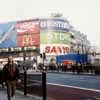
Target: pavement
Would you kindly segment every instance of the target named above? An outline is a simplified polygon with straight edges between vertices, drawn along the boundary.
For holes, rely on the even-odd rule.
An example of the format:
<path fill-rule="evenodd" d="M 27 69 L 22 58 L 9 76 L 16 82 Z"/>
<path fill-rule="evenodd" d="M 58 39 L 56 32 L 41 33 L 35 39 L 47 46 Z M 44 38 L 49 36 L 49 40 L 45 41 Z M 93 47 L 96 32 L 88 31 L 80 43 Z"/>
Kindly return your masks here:
<path fill-rule="evenodd" d="M 42 100 L 42 98 L 34 95 L 29 95 L 29 93 L 26 97 L 23 92 L 17 90 L 16 93 L 16 95 L 15 95 L 13 100 Z M 0 86 L 0 100 L 8 100 L 7 97 L 6 89 L 4 88 L 3 90 Z"/>

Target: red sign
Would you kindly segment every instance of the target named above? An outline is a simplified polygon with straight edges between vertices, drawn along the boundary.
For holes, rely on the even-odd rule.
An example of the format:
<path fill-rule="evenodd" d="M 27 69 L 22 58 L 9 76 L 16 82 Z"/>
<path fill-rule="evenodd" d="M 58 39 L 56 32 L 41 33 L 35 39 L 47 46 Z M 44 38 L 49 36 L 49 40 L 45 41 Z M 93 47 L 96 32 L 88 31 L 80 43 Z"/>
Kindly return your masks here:
<path fill-rule="evenodd" d="M 26 46 L 34 46 L 32 45 L 37 46 L 40 44 L 40 34 L 33 34 L 35 33 L 31 34 L 18 35 L 17 44 L 19 47 Z"/>
<path fill-rule="evenodd" d="M 18 34 L 29 33 L 40 33 L 40 28 L 39 21 L 38 20 L 34 21 L 35 20 L 31 20 L 27 21 L 17 22 L 15 29 L 16 30 Z"/>
<path fill-rule="evenodd" d="M 68 60 L 63 60 L 62 63 L 65 64 L 74 64 L 74 61 Z"/>
<path fill-rule="evenodd" d="M 65 52 L 65 54 L 69 52 L 70 52 L 70 51 L 69 47 L 61 46 L 46 46 L 45 49 L 45 53 L 49 53 L 58 54 L 56 53 L 64 54 Z"/>
<path fill-rule="evenodd" d="M 18 47 L 29 46 L 38 46 L 40 43 L 40 29 L 39 20 L 25 20 L 27 21 L 23 21 L 17 22 L 15 29 L 17 33 L 17 45 Z"/>

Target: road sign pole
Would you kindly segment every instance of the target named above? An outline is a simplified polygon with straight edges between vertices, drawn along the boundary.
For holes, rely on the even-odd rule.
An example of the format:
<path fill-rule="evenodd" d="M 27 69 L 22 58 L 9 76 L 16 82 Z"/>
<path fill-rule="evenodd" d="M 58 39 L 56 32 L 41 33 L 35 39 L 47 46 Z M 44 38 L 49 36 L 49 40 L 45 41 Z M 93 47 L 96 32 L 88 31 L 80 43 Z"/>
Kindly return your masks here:
<path fill-rule="evenodd" d="M 42 90 L 43 96 L 43 100 L 46 100 L 47 94 L 47 93 L 46 89 L 47 91 L 46 86 L 46 72 L 42 72 Z"/>

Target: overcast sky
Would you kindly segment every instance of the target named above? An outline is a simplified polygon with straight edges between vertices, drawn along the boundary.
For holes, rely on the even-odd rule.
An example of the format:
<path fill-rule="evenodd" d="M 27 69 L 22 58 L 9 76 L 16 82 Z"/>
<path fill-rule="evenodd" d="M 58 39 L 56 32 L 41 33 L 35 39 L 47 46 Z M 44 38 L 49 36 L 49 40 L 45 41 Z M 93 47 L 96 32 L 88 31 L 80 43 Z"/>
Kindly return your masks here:
<path fill-rule="evenodd" d="M 100 47 L 100 0 L 0 0 L 0 22 L 4 22 L 12 20 L 18 20 L 31 18 L 38 17 L 45 17 L 50 15 L 50 13 L 54 12 L 58 12 L 63 14 L 63 16 L 67 18 L 74 27 L 78 30 L 86 34 L 87 34 L 88 38 L 92 43 L 92 45 L 96 45 L 96 46 Z"/>

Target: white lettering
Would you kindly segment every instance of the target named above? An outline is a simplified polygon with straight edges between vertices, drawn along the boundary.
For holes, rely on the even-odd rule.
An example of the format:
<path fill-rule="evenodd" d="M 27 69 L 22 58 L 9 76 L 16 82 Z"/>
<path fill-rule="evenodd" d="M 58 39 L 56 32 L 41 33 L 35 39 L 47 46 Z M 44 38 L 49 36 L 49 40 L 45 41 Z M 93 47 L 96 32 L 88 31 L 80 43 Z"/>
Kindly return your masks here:
<path fill-rule="evenodd" d="M 41 27 L 52 27 L 63 28 L 67 28 L 68 26 L 67 22 L 57 21 L 50 20 L 52 21 L 49 20 L 45 21 L 41 21 L 41 25 L 40 23 Z"/>

